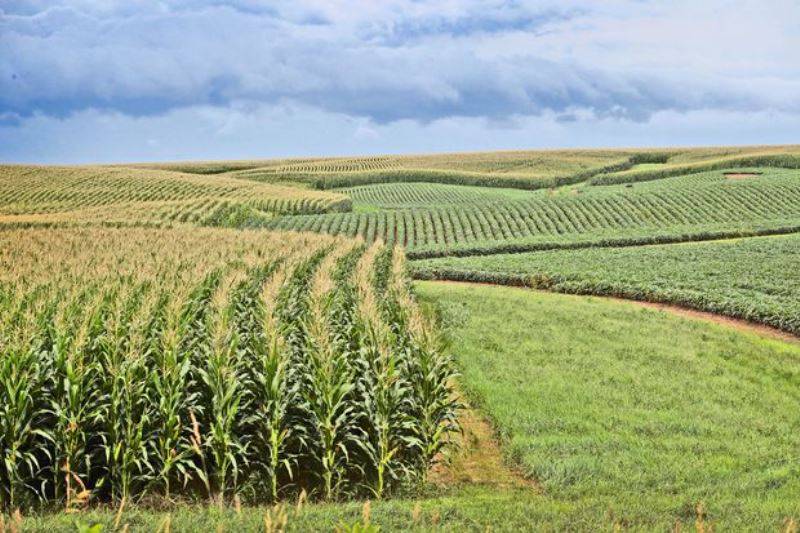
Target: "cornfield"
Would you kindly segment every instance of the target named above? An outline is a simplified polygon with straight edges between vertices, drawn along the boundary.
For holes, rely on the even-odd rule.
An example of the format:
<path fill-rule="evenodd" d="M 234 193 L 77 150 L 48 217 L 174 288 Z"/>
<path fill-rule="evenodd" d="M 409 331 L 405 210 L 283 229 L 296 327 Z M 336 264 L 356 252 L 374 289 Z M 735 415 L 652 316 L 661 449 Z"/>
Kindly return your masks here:
<path fill-rule="evenodd" d="M 224 176 L 203 176 L 158 170 L 111 167 L 51 167 L 0 165 L 0 224 L 81 223 L 175 225 L 183 223 L 216 226 L 245 226 L 249 223 L 264 222 L 276 214 L 310 214 L 350 209 L 350 199 L 340 194 L 256 182 Z"/>
<path fill-rule="evenodd" d="M 70 510 L 96 501 L 136 500 L 145 496 L 224 499 L 236 496 L 249 501 L 274 501 L 303 491 L 322 500 L 358 496 L 378 498 L 422 481 L 457 427 L 456 404 L 451 386 L 455 370 L 409 291 L 403 254 L 396 248 L 327 236 L 213 229 L 57 229 L 2 230 L 0 242 L 0 511 L 35 505 L 61 505 Z"/>

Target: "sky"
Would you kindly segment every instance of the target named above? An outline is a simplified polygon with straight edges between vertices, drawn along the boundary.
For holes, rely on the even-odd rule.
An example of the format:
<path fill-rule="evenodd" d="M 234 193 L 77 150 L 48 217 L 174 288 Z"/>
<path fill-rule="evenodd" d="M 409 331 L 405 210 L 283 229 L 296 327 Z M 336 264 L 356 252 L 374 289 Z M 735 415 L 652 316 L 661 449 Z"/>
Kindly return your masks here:
<path fill-rule="evenodd" d="M 0 0 L 0 162 L 76 163 L 202 159 L 227 159 L 568 147 L 666 146 L 800 143 L 800 3 L 796 0 L 608 1 L 338 0 L 300 0 L 273 2 L 250 0 Z"/>

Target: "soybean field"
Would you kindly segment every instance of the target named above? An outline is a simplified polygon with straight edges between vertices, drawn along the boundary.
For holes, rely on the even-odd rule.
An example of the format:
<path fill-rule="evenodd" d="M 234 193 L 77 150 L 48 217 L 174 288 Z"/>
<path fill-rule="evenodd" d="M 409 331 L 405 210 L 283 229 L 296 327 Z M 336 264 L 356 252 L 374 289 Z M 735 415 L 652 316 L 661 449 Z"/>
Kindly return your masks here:
<path fill-rule="evenodd" d="M 611 296 L 680 305 L 766 324 L 800 336 L 800 236 L 796 235 L 776 236 L 674 245 L 643 246 L 555 251 L 458 258 L 438 258 L 414 262 L 416 276 L 426 279 L 443 279 L 527 286 L 567 293 Z"/>
<path fill-rule="evenodd" d="M 319 232 L 349 236 L 360 236 L 368 241 L 378 240 L 403 245 L 413 258 L 453 255 L 470 255 L 564 247 L 647 243 L 704 239 L 728 235 L 777 233 L 797 230 L 800 226 L 800 172 L 792 170 L 764 170 L 756 179 L 730 180 L 720 170 L 632 186 L 595 186 L 569 187 L 564 190 L 528 192 L 520 191 L 506 199 L 507 190 L 494 188 L 481 193 L 474 188 L 454 192 L 455 186 L 424 184 L 418 189 L 412 184 L 378 185 L 347 189 L 362 212 L 280 217 L 271 220 L 265 225 L 272 229 Z"/>

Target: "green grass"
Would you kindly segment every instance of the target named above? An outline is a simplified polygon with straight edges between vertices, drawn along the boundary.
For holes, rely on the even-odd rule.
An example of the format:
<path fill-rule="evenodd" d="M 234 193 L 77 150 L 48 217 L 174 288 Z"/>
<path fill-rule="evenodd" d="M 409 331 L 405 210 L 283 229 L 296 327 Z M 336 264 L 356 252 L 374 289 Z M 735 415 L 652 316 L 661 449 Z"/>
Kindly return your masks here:
<path fill-rule="evenodd" d="M 605 508 L 598 507 L 578 509 L 576 505 L 546 498 L 524 490 L 498 490 L 492 487 L 462 487 L 443 494 L 371 502 L 371 523 L 384 531 L 528 531 L 532 527 L 546 531 L 612 529 L 617 518 Z M 265 531 L 264 518 L 272 512 L 273 521 L 277 513 L 270 507 L 244 507 L 239 514 L 229 507 L 222 509 L 212 506 L 198 504 L 194 505 L 180 505 L 168 512 L 130 506 L 122 515 L 120 526 L 129 525 L 129 531 L 162 531 L 168 516 L 172 532 L 215 531 Z M 358 531 L 346 528 L 363 523 L 361 502 L 306 505 L 298 514 L 291 503 L 285 508 L 288 519 L 286 531 Z M 24 518 L 24 531 L 76 532 L 76 524 L 88 525 L 100 524 L 104 531 L 114 531 L 115 514 L 113 510 L 95 510 L 75 515 L 67 515 L 62 513 L 40 514 Z M 684 520 L 687 525 L 692 521 Z"/>
<path fill-rule="evenodd" d="M 525 285 L 570 293 L 620 296 L 626 298 L 677 304 L 766 324 L 800 335 L 800 235 L 790 235 L 734 240 L 670 245 L 554 251 L 461 258 L 441 258 L 414 262 L 417 276 L 426 278 L 492 282 L 504 284 Z"/>
<path fill-rule="evenodd" d="M 441 306 L 462 370 L 462 385 L 479 401 L 503 433 L 508 456 L 542 484 L 548 498 L 569 503 L 575 512 L 609 506 L 633 525 L 669 527 L 675 519 L 691 516 L 696 502 L 703 501 L 713 519 L 733 530 L 746 524 L 760 530 L 777 527 L 786 516 L 800 514 L 800 462 L 797 430 L 800 418 L 800 347 L 705 323 L 681 319 L 618 302 L 529 291 L 516 288 L 424 283 L 417 287 L 423 298 Z"/>

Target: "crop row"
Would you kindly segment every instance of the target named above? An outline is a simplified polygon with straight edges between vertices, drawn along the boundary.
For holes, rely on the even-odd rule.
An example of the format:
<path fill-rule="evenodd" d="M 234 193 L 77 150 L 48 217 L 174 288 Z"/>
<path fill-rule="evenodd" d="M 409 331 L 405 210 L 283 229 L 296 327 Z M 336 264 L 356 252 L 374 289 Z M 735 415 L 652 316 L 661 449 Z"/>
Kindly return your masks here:
<path fill-rule="evenodd" d="M 747 167 L 783 168 L 796 169 L 800 168 L 800 154 L 796 153 L 754 154 L 737 155 L 688 163 L 676 164 L 666 164 L 662 167 L 602 174 L 593 177 L 589 182 L 594 185 L 608 185 L 656 180 L 676 176 L 680 176 L 707 171 Z"/>
<path fill-rule="evenodd" d="M 789 235 L 717 242 L 620 248 L 602 248 L 566 251 L 556 251 L 461 258 L 439 258 L 414 262 L 415 276 L 424 279 L 441 279 L 527 286 L 567 293 L 605 295 L 641 300 L 674 304 L 762 323 L 800 335 L 800 250 L 800 236 Z"/>
<path fill-rule="evenodd" d="M 415 254 L 428 250 L 444 254 L 466 248 L 547 238 L 566 239 L 592 234 L 615 235 L 650 235 L 679 232 L 719 231 L 769 226 L 795 226 L 800 220 L 800 183 L 795 182 L 731 183 L 724 186 L 701 188 L 681 188 L 624 193 L 544 196 L 501 204 L 482 202 L 464 206 L 332 214 L 311 216 L 279 217 L 267 223 L 270 228 L 329 233 L 335 235 L 360 236 L 369 241 L 379 240 L 403 245 Z"/>
<path fill-rule="evenodd" d="M 389 184 L 369 185 L 338 190 L 350 197 L 354 203 L 384 208 L 415 207 L 428 207 L 441 205 L 464 204 L 472 204 L 488 202 L 505 202 L 530 198 L 536 193 L 513 189 L 463 186 L 428 183 L 387 183 Z"/>
<path fill-rule="evenodd" d="M 224 203 L 236 210 L 280 214 L 321 213 L 351 209 L 351 199 L 339 194 L 261 183 L 221 176 L 210 177 L 155 170 L 114 167 L 46 167 L 0 166 L 0 216 L 6 221 L 40 220 L 63 221 L 114 221 L 141 222 L 168 221 L 194 211 L 198 205 L 217 205 Z M 192 217 L 201 220 L 218 218 L 212 210 Z"/>
<path fill-rule="evenodd" d="M 0 510 L 43 503 L 74 509 L 93 501 L 136 500 L 144 496 L 229 498 L 235 495 L 250 501 L 273 501 L 302 491 L 324 500 L 360 495 L 380 498 L 399 487 L 422 482 L 456 427 L 452 361 L 440 352 L 434 335 L 410 295 L 403 255 L 392 248 L 318 235 L 200 229 L 64 229 L 0 231 L 0 474 Z"/>
<path fill-rule="evenodd" d="M 482 172 L 442 169 L 407 169 L 403 168 L 318 176 L 313 174 L 304 178 L 316 188 L 322 190 L 352 187 L 362 185 L 386 183 L 403 183 L 420 182 L 531 190 L 536 190 L 562 186 L 582 182 L 596 175 L 607 172 L 612 172 L 628 168 L 633 164 L 633 159 L 627 158 L 621 162 L 601 167 L 593 167 L 576 171 L 566 170 L 562 173 L 548 173 L 543 176 L 535 173 L 489 172 Z"/>

